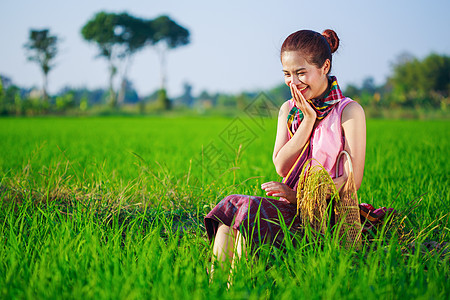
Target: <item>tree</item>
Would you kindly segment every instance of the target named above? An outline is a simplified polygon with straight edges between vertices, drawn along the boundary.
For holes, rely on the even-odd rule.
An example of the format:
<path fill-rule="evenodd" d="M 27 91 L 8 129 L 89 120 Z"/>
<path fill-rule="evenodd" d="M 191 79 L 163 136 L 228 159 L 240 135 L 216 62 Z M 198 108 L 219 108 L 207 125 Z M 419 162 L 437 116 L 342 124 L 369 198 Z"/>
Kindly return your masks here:
<path fill-rule="evenodd" d="M 126 79 L 122 82 L 124 83 L 123 86 L 124 86 L 123 91 L 123 102 L 126 103 L 130 103 L 135 104 L 139 102 L 139 97 L 134 87 L 132 82 L 127 79 Z"/>
<path fill-rule="evenodd" d="M 116 99 L 113 82 L 117 71 L 115 60 L 116 56 L 116 49 L 119 41 L 115 33 L 115 29 L 117 21 L 117 17 L 116 14 L 103 12 L 99 12 L 82 27 L 81 34 L 85 40 L 92 43 L 96 43 L 99 49 L 99 57 L 103 57 L 108 61 L 109 77 L 109 103 L 112 107 L 116 105 Z"/>
<path fill-rule="evenodd" d="M 370 94 L 374 94 L 376 91 L 376 86 L 375 81 L 373 77 L 369 76 L 369 77 L 364 78 L 362 84 L 362 90 Z"/>
<path fill-rule="evenodd" d="M 149 26 L 148 22 L 142 19 L 134 17 L 126 13 L 117 14 L 116 26 L 114 31 L 118 38 L 118 42 L 122 47 L 121 51 L 118 55 L 119 59 L 123 61 L 123 65 L 121 79 L 121 87 L 119 92 L 118 101 L 119 105 L 123 103 L 125 98 L 128 79 L 127 78 L 128 69 L 130 67 L 133 55 L 144 47 L 153 36 L 153 30 L 151 26 Z"/>
<path fill-rule="evenodd" d="M 422 65 L 424 74 L 427 80 L 424 81 L 422 87 L 424 90 L 433 91 L 440 93 L 447 96 L 450 91 L 450 56 L 444 55 L 440 55 L 433 53 L 428 56 L 422 61 Z"/>
<path fill-rule="evenodd" d="M 159 98 L 163 102 L 166 109 L 170 108 L 170 103 L 166 95 L 166 82 L 167 78 L 166 71 L 166 59 L 167 51 L 181 46 L 186 45 L 190 42 L 189 38 L 190 34 L 188 30 L 178 24 L 167 16 L 164 15 L 148 22 L 149 26 L 153 29 L 153 36 L 148 41 L 150 45 L 155 45 L 159 57 L 161 77 L 161 84 L 160 88 L 162 92 L 159 94 L 165 98 Z"/>
<path fill-rule="evenodd" d="M 190 83 L 186 82 L 184 82 L 183 87 L 184 92 L 180 98 L 180 102 L 188 107 L 192 107 L 194 103 L 194 98 L 192 95 L 192 86 Z"/>
<path fill-rule="evenodd" d="M 420 71 L 420 63 L 418 59 L 407 53 L 403 53 L 397 57 L 396 61 L 393 65 L 393 74 L 389 80 L 393 87 L 393 93 L 400 103 L 410 105 L 409 96 L 411 93 L 411 91 L 417 91 L 418 86 L 422 80 L 422 75 Z"/>
<path fill-rule="evenodd" d="M 7 88 L 13 84 L 11 78 L 8 77 L 4 75 L 0 74 L 0 82 L 1 80 L 3 90 L 7 89 Z"/>
<path fill-rule="evenodd" d="M 409 106 L 424 105 L 430 105 L 435 107 L 439 107 L 444 98 L 448 97 L 450 88 L 450 57 L 446 55 L 431 54 L 421 61 L 411 56 L 407 56 L 405 60 L 405 55 L 400 56 L 397 61 L 393 66 L 393 73 L 389 80 L 393 88 L 393 96 L 401 103 Z"/>
<path fill-rule="evenodd" d="M 28 60 L 38 63 L 42 71 L 43 75 L 43 96 L 46 101 L 48 100 L 47 86 L 48 84 L 48 74 L 54 66 L 52 62 L 56 56 L 58 51 L 57 47 L 58 41 L 58 37 L 50 34 L 48 29 L 38 30 L 30 29 L 29 40 L 24 46 L 27 51 L 27 56 Z"/>
<path fill-rule="evenodd" d="M 99 12 L 82 28 L 82 35 L 86 41 L 96 43 L 100 51 L 99 56 L 103 57 L 108 61 L 109 67 L 109 88 L 110 98 L 109 103 L 115 107 L 117 103 L 122 104 L 124 100 L 128 70 L 131 64 L 132 57 L 136 52 L 144 47 L 153 37 L 153 30 L 147 21 L 130 15 L 124 12 L 119 14 Z M 120 90 L 117 99 L 114 87 L 114 78 L 117 74 L 121 70 L 120 79 Z"/>
<path fill-rule="evenodd" d="M 166 16 L 161 16 L 153 20 L 144 20 L 125 13 L 118 14 L 102 12 L 98 12 L 82 29 L 82 35 L 86 41 L 96 43 L 100 51 L 99 56 L 104 57 L 108 61 L 110 74 L 109 79 L 110 104 L 114 106 L 124 100 L 127 77 L 127 73 L 131 62 L 132 56 L 146 45 L 155 46 L 160 59 L 161 69 L 161 92 L 158 93 L 164 100 L 164 105 L 167 109 L 170 106 L 165 89 L 166 76 L 165 73 L 165 59 L 167 50 L 175 48 L 189 43 L 189 31 Z M 117 101 L 114 89 L 114 78 L 119 69 L 122 70 L 121 83 L 121 90 Z"/>
<path fill-rule="evenodd" d="M 356 85 L 352 84 L 348 84 L 345 90 L 344 95 L 348 97 L 354 99 L 352 100 L 357 100 L 360 96 L 360 90 Z"/>
<path fill-rule="evenodd" d="M 281 83 L 268 91 L 268 93 L 275 102 L 279 105 L 283 104 L 286 100 L 292 98 L 291 93 L 289 88 L 285 83 Z"/>

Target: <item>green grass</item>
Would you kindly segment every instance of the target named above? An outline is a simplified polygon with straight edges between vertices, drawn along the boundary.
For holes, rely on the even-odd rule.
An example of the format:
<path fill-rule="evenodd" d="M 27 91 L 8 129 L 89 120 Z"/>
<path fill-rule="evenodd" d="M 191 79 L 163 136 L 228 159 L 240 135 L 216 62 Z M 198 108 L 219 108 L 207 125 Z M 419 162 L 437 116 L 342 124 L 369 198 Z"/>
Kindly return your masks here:
<path fill-rule="evenodd" d="M 139 299 L 146 298 L 269 298 L 273 299 L 320 298 L 428 298 L 446 299 L 450 293 L 450 256 L 424 251 L 414 251 L 387 234 L 358 252 L 351 252 L 339 247 L 333 238 L 326 238 L 320 246 L 300 239 L 298 247 L 285 250 L 260 248 L 258 254 L 240 262 L 234 276 L 234 284 L 227 290 L 227 272 L 218 270 L 212 283 L 206 273 L 211 252 L 202 221 L 203 216 L 223 197 L 232 193 L 264 195 L 259 187 L 262 182 L 279 179 L 275 172 L 271 159 L 277 121 L 242 118 L 146 118 L 106 117 L 102 118 L 66 118 L 0 119 L 0 298 L 77 298 Z M 449 222 L 449 121 L 402 121 L 368 120 L 365 176 L 359 194 L 360 201 L 407 211 L 414 199 L 422 201 L 407 220 L 417 247 L 425 240 L 450 241 Z"/>

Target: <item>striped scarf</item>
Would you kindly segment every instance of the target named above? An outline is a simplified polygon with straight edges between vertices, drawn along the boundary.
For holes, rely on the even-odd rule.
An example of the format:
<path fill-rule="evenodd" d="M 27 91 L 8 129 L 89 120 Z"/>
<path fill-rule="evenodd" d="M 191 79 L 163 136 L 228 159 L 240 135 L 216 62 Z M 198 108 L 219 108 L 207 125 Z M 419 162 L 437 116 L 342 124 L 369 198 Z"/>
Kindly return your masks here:
<path fill-rule="evenodd" d="M 330 88 L 324 98 L 318 99 L 310 99 L 306 102 L 310 103 L 317 114 L 317 119 L 320 120 L 326 117 L 331 111 L 336 104 L 344 98 L 339 86 L 337 82 L 337 78 L 334 76 L 332 76 L 328 79 L 331 81 Z M 287 124 L 289 129 L 292 136 L 298 128 L 300 124 L 303 119 L 303 114 L 301 110 L 294 105 L 288 115 Z"/>

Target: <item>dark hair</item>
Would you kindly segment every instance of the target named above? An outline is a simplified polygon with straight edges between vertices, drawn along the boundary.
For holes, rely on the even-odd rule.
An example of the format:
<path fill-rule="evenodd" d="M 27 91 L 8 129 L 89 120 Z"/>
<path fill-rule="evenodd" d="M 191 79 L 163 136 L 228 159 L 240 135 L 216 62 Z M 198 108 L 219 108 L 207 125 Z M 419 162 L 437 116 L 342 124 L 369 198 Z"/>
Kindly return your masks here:
<path fill-rule="evenodd" d="M 339 48 L 339 39 L 335 31 L 328 29 L 321 34 L 311 30 L 301 30 L 293 33 L 286 38 L 281 47 L 280 56 L 282 56 L 284 52 L 291 51 L 298 51 L 302 52 L 309 63 L 316 65 L 319 69 L 325 63 L 326 59 L 330 59 L 330 69 L 331 71 L 332 54 Z"/>

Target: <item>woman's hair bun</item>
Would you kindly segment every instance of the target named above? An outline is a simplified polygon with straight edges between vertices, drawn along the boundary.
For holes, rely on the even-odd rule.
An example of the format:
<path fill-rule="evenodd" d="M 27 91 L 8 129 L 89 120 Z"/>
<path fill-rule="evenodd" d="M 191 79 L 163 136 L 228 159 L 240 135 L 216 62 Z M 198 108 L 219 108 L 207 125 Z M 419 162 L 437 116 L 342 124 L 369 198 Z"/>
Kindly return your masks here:
<path fill-rule="evenodd" d="M 339 45 L 339 41 L 340 41 L 335 31 L 330 29 L 325 29 L 322 34 L 326 39 L 329 45 L 330 45 L 331 53 L 333 53 L 338 49 Z"/>

